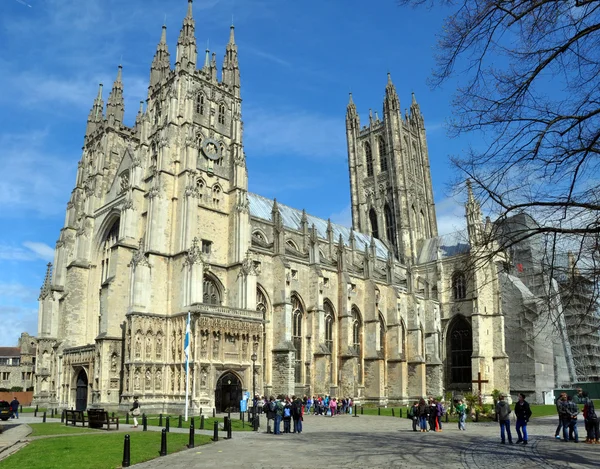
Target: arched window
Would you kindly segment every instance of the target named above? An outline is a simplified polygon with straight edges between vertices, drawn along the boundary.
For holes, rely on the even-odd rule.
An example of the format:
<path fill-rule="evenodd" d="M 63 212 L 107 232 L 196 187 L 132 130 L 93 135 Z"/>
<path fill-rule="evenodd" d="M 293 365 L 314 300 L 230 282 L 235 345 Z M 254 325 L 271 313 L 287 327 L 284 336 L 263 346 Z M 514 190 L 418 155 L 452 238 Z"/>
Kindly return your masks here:
<path fill-rule="evenodd" d="M 225 104 L 221 103 L 218 107 L 218 123 L 221 124 L 225 124 L 225 116 L 226 108 Z"/>
<path fill-rule="evenodd" d="M 196 183 L 196 186 L 198 194 L 198 198 L 201 200 L 202 200 L 204 193 L 206 185 L 205 181 L 201 178 L 199 178 Z"/>
<path fill-rule="evenodd" d="M 212 189 L 213 197 L 213 204 L 215 205 L 219 205 L 220 199 L 220 197 L 222 190 L 218 184 L 215 184 Z"/>
<path fill-rule="evenodd" d="M 120 219 L 114 221 L 105 238 L 102 245 L 102 249 L 101 272 L 101 283 L 103 283 L 109 278 L 110 274 L 110 263 L 112 251 L 113 246 L 117 243 L 119 235 Z"/>
<path fill-rule="evenodd" d="M 466 280 L 465 276 L 463 272 L 457 272 L 453 275 L 452 280 L 453 298 L 457 300 L 464 299 L 466 298 Z"/>
<path fill-rule="evenodd" d="M 381 313 L 378 315 L 379 323 L 379 350 L 381 354 L 381 355 L 384 359 L 386 355 L 386 328 L 384 319 Z"/>
<path fill-rule="evenodd" d="M 334 314 L 332 305 L 327 301 L 324 304 L 325 333 L 325 344 L 329 352 L 333 352 L 333 336 L 334 318 Z"/>
<path fill-rule="evenodd" d="M 362 374 L 362 322 L 361 315 L 358 309 L 354 305 L 351 310 L 352 314 L 352 329 L 353 333 L 352 337 L 353 343 L 353 347 L 355 352 L 358 356 L 358 368 L 357 372 L 359 385 L 363 383 Z"/>
<path fill-rule="evenodd" d="M 450 325 L 448 332 L 448 351 L 450 374 L 449 372 L 450 384 L 460 384 L 462 389 L 469 390 L 472 388 L 472 377 L 471 358 L 473 350 L 472 333 L 471 324 L 462 316 L 457 316 Z"/>
<path fill-rule="evenodd" d="M 394 218 L 391 209 L 387 203 L 384 208 L 384 214 L 386 226 L 386 235 L 388 240 L 395 249 L 396 244 L 395 227 Z"/>
<path fill-rule="evenodd" d="M 221 305 L 221 295 L 215 281 L 210 277 L 205 275 L 203 282 L 203 303 L 207 304 L 216 305 Z"/>
<path fill-rule="evenodd" d="M 155 104 L 154 113 L 154 125 L 156 125 L 160 124 L 162 116 L 162 111 L 161 107 L 160 102 L 158 102 Z"/>
<path fill-rule="evenodd" d="M 205 98 L 203 94 L 199 94 L 196 99 L 196 113 L 202 115 L 204 114 Z"/>
<path fill-rule="evenodd" d="M 371 147 L 370 145 L 367 141 L 364 146 L 365 150 L 366 165 L 367 171 L 367 176 L 373 176 L 373 161 Z"/>
<path fill-rule="evenodd" d="M 405 325 L 403 321 L 401 321 L 400 333 L 401 335 L 400 339 L 401 341 L 401 347 L 400 352 L 403 357 L 405 357 L 406 351 L 406 330 Z"/>
<path fill-rule="evenodd" d="M 369 218 L 371 225 L 371 232 L 373 237 L 379 239 L 379 234 L 378 230 L 377 217 L 376 213 L 374 209 L 369 210 Z"/>
<path fill-rule="evenodd" d="M 420 213 L 421 223 L 423 235 L 424 237 L 428 237 L 427 229 L 427 225 L 424 213 L 422 209 L 421 208 Z"/>
<path fill-rule="evenodd" d="M 293 240 L 289 239 L 286 241 L 286 245 L 290 247 L 294 250 L 299 251 L 299 249 L 295 242 Z"/>
<path fill-rule="evenodd" d="M 405 137 L 403 140 L 402 153 L 403 166 L 406 173 L 410 173 L 412 172 L 409 155 L 408 153 L 409 149 L 408 141 Z"/>
<path fill-rule="evenodd" d="M 261 312 L 265 314 L 267 310 L 267 301 L 266 296 L 262 290 L 263 289 L 257 288 L 256 298 L 257 300 L 257 305 L 256 310 Z"/>
<path fill-rule="evenodd" d="M 292 339 L 295 350 L 294 363 L 294 373 L 295 383 L 299 384 L 302 383 L 302 338 L 303 317 L 304 313 L 302 304 L 299 298 L 295 294 L 292 298 Z"/>
<path fill-rule="evenodd" d="M 385 142 L 383 138 L 384 137 L 379 137 L 378 142 L 379 151 L 380 165 L 381 171 L 387 171 L 388 169 L 387 158 L 387 151 Z"/>
<path fill-rule="evenodd" d="M 257 230 L 252 233 L 252 236 L 258 240 L 265 243 L 267 242 L 265 235 L 260 231 Z"/>

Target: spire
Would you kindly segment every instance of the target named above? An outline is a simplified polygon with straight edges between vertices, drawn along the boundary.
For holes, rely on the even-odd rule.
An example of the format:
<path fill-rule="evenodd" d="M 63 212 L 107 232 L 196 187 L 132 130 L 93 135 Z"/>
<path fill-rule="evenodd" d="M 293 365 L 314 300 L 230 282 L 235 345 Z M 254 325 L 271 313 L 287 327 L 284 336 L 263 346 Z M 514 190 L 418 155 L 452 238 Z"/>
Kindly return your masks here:
<path fill-rule="evenodd" d="M 352 93 L 349 93 L 349 102 L 347 106 L 347 111 L 346 118 L 347 124 L 353 123 L 356 128 L 360 128 L 360 122 L 356 107 L 354 103 Z"/>
<path fill-rule="evenodd" d="M 123 123 L 124 113 L 123 82 L 122 84 L 122 65 L 119 65 L 117 75 L 107 102 L 107 107 L 106 114 L 110 124 L 119 123 Z"/>
<path fill-rule="evenodd" d="M 39 299 L 45 299 L 51 291 L 52 269 L 52 263 L 48 263 L 46 273 L 43 284 L 40 291 Z"/>
<path fill-rule="evenodd" d="M 466 182 L 468 195 L 467 196 L 467 202 L 465 207 L 466 211 L 467 226 L 470 243 L 474 246 L 480 244 L 482 240 L 482 231 L 483 227 L 482 225 L 483 219 L 480 205 L 474 196 L 469 178 Z"/>
<path fill-rule="evenodd" d="M 160 42 L 158 43 L 156 52 L 152 63 L 151 70 L 150 87 L 154 87 L 158 83 L 170 72 L 170 56 L 166 39 L 166 33 L 167 27 L 163 24 Z"/>
<path fill-rule="evenodd" d="M 411 113 L 411 115 L 414 116 L 420 116 L 420 108 L 417 102 L 414 91 L 413 93 L 412 91 Z"/>
<path fill-rule="evenodd" d="M 183 21 L 183 23 L 178 40 L 176 58 L 176 69 L 181 69 L 186 70 L 191 73 L 196 69 L 197 57 L 197 52 L 195 34 L 195 23 L 192 10 L 193 0 L 188 0 L 188 5 L 187 14 Z"/>
<path fill-rule="evenodd" d="M 207 47 L 205 51 L 205 60 L 203 69 L 208 72 L 210 68 L 210 51 L 208 47 L 208 43 L 207 42 Z"/>
<path fill-rule="evenodd" d="M 96 129 L 98 124 L 103 121 L 104 117 L 104 104 L 102 96 L 103 92 L 103 85 L 99 83 L 99 89 L 98 94 L 89 113 L 86 131 L 86 136 L 89 136 Z"/>
<path fill-rule="evenodd" d="M 400 102 L 394 85 L 392 81 L 391 75 L 388 71 L 387 77 L 387 81 L 385 98 L 384 103 L 384 110 L 389 111 L 394 111 L 398 112 L 400 109 Z"/>
<path fill-rule="evenodd" d="M 136 117 L 136 121 L 135 122 L 137 127 L 141 122 L 143 117 L 144 108 L 143 110 L 144 102 L 145 101 L 140 101 L 140 105 L 139 110 Z"/>
<path fill-rule="evenodd" d="M 239 88 L 240 84 L 240 77 L 237 50 L 237 46 L 235 42 L 235 26 L 232 24 L 230 28 L 230 36 L 229 41 L 226 47 L 226 51 L 222 69 L 223 82 L 233 87 Z"/>

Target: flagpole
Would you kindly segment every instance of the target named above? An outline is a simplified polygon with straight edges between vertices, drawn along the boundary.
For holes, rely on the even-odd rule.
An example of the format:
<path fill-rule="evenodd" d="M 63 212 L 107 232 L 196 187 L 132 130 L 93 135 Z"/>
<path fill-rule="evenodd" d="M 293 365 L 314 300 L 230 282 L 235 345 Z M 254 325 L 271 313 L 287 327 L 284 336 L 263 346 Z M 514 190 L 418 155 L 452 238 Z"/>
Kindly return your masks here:
<path fill-rule="evenodd" d="M 185 352 L 186 362 L 185 366 L 186 378 L 186 385 L 185 406 L 185 421 L 188 422 L 188 416 L 189 394 L 189 360 L 190 338 L 190 312 L 188 312 L 187 322 L 186 327 Z"/>

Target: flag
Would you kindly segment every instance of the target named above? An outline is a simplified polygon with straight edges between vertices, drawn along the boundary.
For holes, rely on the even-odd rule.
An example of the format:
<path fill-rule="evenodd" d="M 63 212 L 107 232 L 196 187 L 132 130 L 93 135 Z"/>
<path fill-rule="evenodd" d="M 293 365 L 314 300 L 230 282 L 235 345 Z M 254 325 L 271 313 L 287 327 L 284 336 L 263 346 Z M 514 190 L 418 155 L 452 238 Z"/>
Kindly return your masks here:
<path fill-rule="evenodd" d="M 190 313 L 188 312 L 187 322 L 186 325 L 186 329 L 184 345 L 184 350 L 186 365 L 187 365 L 189 360 L 190 342 Z"/>

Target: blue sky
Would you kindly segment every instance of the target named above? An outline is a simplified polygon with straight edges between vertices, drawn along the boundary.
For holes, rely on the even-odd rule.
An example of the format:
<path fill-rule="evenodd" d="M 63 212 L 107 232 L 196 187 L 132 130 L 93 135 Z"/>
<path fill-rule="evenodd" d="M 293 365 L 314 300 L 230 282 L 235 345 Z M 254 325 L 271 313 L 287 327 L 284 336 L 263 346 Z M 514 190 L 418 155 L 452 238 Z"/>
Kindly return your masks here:
<path fill-rule="evenodd" d="M 247 155 L 250 190 L 339 223 L 350 225 L 349 190 L 345 135 L 345 110 L 351 90 L 363 123 L 367 120 L 369 108 L 381 112 L 388 70 L 391 74 L 404 109 L 410 105 L 411 91 L 415 93 L 425 118 L 440 232 L 449 232 L 463 225 L 464 210 L 459 200 L 449 197 L 449 184 L 452 173 L 447 156 L 461 152 L 471 142 L 447 138 L 443 123 L 452 115 L 451 100 L 454 87 L 451 81 L 442 89 L 431 90 L 426 83 L 434 64 L 434 51 L 445 10 L 401 9 L 394 0 L 302 0 L 194 0 L 194 12 L 199 50 L 209 45 L 221 64 L 233 14 L 241 68 L 245 149 Z M 64 219 L 65 207 L 74 184 L 88 113 L 101 81 L 105 86 L 105 100 L 118 66 L 122 62 L 127 124 L 133 124 L 139 101 L 146 99 L 150 65 L 166 15 L 170 52 L 174 55 L 177 38 L 187 6 L 187 0 L 2 0 L 0 6 L 0 150 L 0 225 L 0 316 L 5 327 L 0 329 L 0 345 L 14 345 L 21 331 L 37 333 L 37 296 Z"/>

